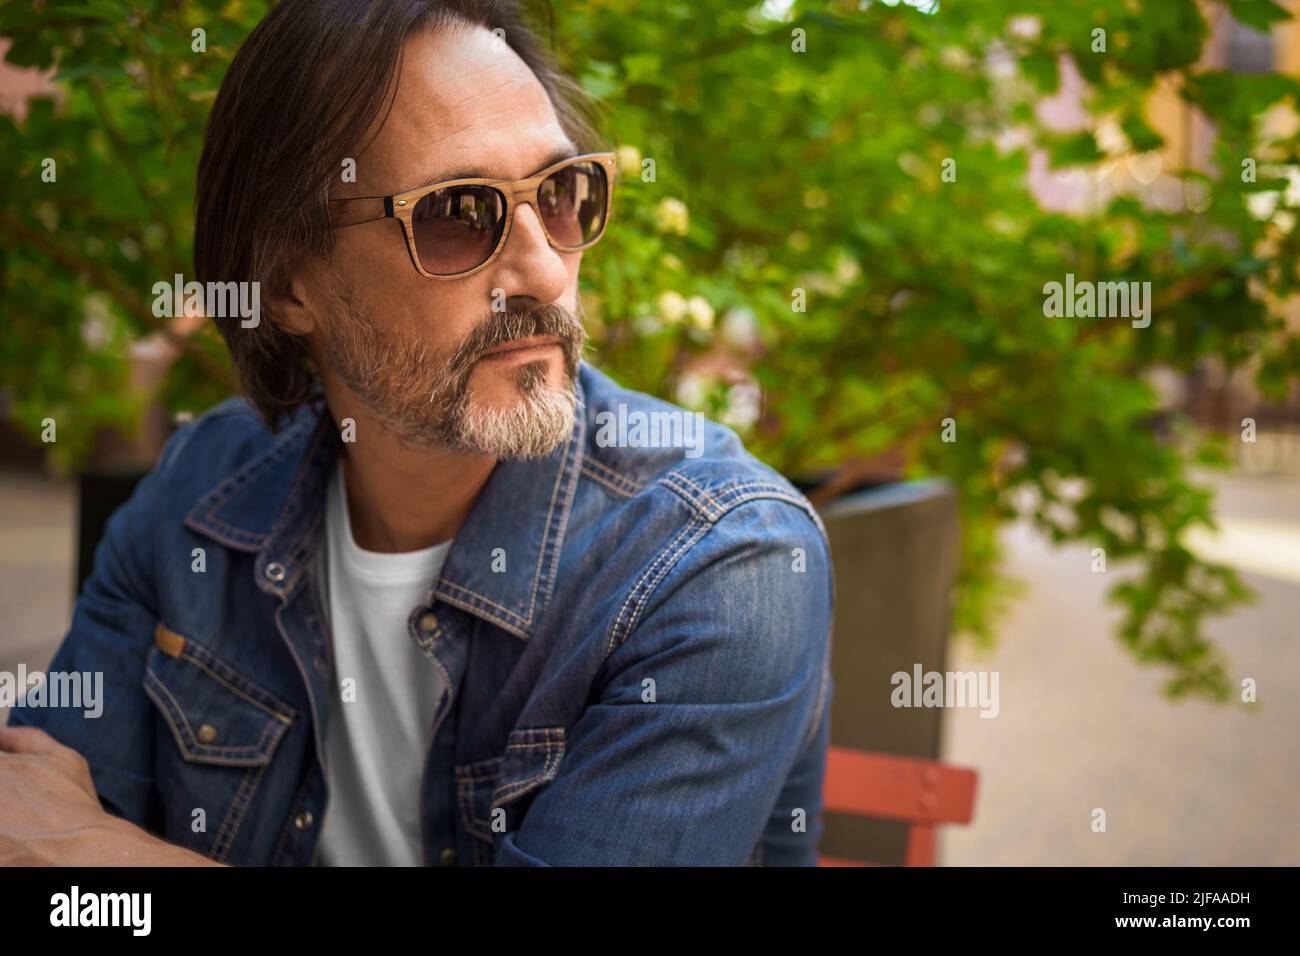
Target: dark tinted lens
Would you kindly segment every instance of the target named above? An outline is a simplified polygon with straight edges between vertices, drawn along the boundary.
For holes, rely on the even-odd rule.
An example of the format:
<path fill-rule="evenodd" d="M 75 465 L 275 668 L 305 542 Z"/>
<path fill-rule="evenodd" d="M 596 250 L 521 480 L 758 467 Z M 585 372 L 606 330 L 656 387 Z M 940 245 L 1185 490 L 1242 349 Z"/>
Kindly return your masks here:
<path fill-rule="evenodd" d="M 503 227 L 504 197 L 492 187 L 468 185 L 438 190 L 425 196 L 417 202 L 412 214 L 412 225 L 417 253 L 424 269 L 434 275 L 452 275 L 473 269 L 488 259 L 496 245 Z"/>
<path fill-rule="evenodd" d="M 539 188 L 538 203 L 546 229 L 555 244 L 566 247 L 581 246 L 598 236 L 603 228 L 607 203 L 608 187 L 603 166 L 596 162 L 584 161 L 563 168 L 546 179 Z"/>

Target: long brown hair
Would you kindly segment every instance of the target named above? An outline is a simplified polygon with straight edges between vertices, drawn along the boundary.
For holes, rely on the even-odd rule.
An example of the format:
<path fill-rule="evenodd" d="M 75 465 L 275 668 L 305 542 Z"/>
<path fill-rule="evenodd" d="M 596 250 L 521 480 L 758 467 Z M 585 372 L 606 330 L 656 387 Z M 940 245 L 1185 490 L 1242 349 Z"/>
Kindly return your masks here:
<path fill-rule="evenodd" d="M 342 159 L 365 150 L 361 140 L 376 115 L 391 104 L 406 38 L 416 31 L 454 25 L 476 25 L 503 32 L 503 39 L 534 72 L 550 97 L 562 127 L 580 149 L 596 149 L 594 110 L 577 85 L 556 67 L 514 0 L 280 0 L 247 38 L 228 70 L 209 118 L 197 176 L 194 263 L 198 282 L 260 282 L 263 304 L 284 291 L 287 275 L 302 257 L 328 253 L 332 240 L 325 204 L 330 184 L 339 176 Z M 264 305 L 258 326 L 244 329 L 239 316 L 215 317 L 248 397 L 272 430 L 311 395 L 315 379 L 303 340 L 280 329 Z"/>

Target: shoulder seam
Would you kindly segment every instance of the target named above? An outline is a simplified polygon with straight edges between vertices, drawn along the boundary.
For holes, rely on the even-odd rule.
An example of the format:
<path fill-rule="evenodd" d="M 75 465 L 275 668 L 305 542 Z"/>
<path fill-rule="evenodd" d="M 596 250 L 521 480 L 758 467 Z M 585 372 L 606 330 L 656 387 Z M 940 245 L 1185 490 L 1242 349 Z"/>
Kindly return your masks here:
<path fill-rule="evenodd" d="M 715 523 L 737 506 L 756 499 L 781 500 L 793 505 L 806 513 L 818 528 L 824 539 L 828 539 L 824 524 L 816 510 L 806 498 L 791 487 L 765 480 L 745 481 L 727 485 L 715 491 L 707 490 L 680 472 L 675 471 L 667 474 L 659 483 L 673 491 L 707 520 Z"/>
<path fill-rule="evenodd" d="M 764 485 L 768 490 L 734 495 L 719 512 L 717 520 L 697 511 L 634 584 L 621 605 L 612 625 L 602 660 L 607 658 L 635 629 L 645 605 L 663 580 L 676 565 L 682 556 L 710 531 L 720 519 L 740 505 L 757 499 L 782 500 L 795 505 L 812 520 L 822 537 L 829 556 L 829 541 L 820 518 L 805 500 L 801 501 L 777 486 L 762 482 L 739 484 L 725 490 L 727 494 L 754 485 Z"/>
<path fill-rule="evenodd" d="M 645 484 L 629 476 L 625 475 L 594 459 L 588 455 L 584 455 L 581 472 L 611 491 L 625 498 L 633 497 L 645 490 Z"/>
<path fill-rule="evenodd" d="M 647 601 L 681 557 L 713 527 L 713 523 L 696 514 L 681 530 L 676 537 L 649 566 L 634 585 L 621 605 L 613 623 L 603 657 L 608 658 L 634 628 Z"/>

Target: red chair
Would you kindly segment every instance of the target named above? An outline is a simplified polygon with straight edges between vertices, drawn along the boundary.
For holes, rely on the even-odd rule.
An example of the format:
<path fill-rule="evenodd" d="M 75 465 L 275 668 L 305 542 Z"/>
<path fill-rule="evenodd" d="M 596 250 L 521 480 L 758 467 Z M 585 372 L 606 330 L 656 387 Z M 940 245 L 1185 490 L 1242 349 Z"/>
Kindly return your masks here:
<path fill-rule="evenodd" d="M 831 745 L 823 791 L 825 811 L 852 815 L 905 821 L 910 824 L 904 866 L 933 866 L 935 851 L 935 825 L 942 823 L 968 823 L 972 818 L 978 775 L 975 770 L 954 767 L 930 760 L 854 750 Z M 818 866 L 866 866 L 875 864 L 820 855 Z"/>

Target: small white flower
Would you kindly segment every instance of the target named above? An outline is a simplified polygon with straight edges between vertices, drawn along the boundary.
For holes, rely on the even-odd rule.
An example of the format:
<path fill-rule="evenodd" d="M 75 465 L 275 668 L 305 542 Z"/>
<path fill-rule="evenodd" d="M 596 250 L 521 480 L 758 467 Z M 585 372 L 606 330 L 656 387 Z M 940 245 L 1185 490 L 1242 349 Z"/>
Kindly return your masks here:
<path fill-rule="evenodd" d="M 686 303 L 686 311 L 694 325 L 701 330 L 710 330 L 713 326 L 715 314 L 714 310 L 710 303 L 700 295 L 694 295 Z"/>
<path fill-rule="evenodd" d="M 617 148 L 617 161 L 620 171 L 626 175 L 639 175 L 643 158 L 639 149 L 631 145 L 625 145 Z"/>
<path fill-rule="evenodd" d="M 689 214 L 686 205 L 679 199 L 669 197 L 662 200 L 656 208 L 656 217 L 658 229 L 662 232 L 668 232 L 686 236 L 689 228 Z"/>
<path fill-rule="evenodd" d="M 1275 191 L 1249 193 L 1246 198 L 1246 203 L 1249 212 L 1255 219 L 1263 221 L 1270 218 L 1278 204 L 1280 193 Z"/>
<path fill-rule="evenodd" d="M 834 269 L 834 276 L 837 281 L 844 285 L 850 284 L 860 277 L 861 271 L 859 264 L 846 254 L 841 253 L 836 262 Z"/>
<path fill-rule="evenodd" d="M 712 380 L 708 377 L 695 372 L 685 372 L 679 380 L 675 392 L 675 396 L 678 404 L 691 409 L 702 409 L 707 399 Z"/>
<path fill-rule="evenodd" d="M 1018 15 L 1010 19 L 1007 26 L 1007 30 L 1010 35 L 1026 40 L 1035 40 L 1040 36 L 1042 27 L 1041 19 L 1034 15 Z"/>
<path fill-rule="evenodd" d="M 941 49 L 939 58 L 942 65 L 947 68 L 957 70 L 968 68 L 973 62 L 971 55 L 965 48 L 958 46 L 947 46 Z"/>
<path fill-rule="evenodd" d="M 684 318 L 687 312 L 687 302 L 684 297 L 674 290 L 667 290 L 659 296 L 658 305 L 661 316 L 667 324 L 677 324 Z"/>
<path fill-rule="evenodd" d="M 1108 118 L 1099 124 L 1094 131 L 1094 138 L 1101 152 L 1109 156 L 1116 156 L 1128 153 L 1131 149 L 1130 141 L 1120 125 L 1113 119 Z"/>

